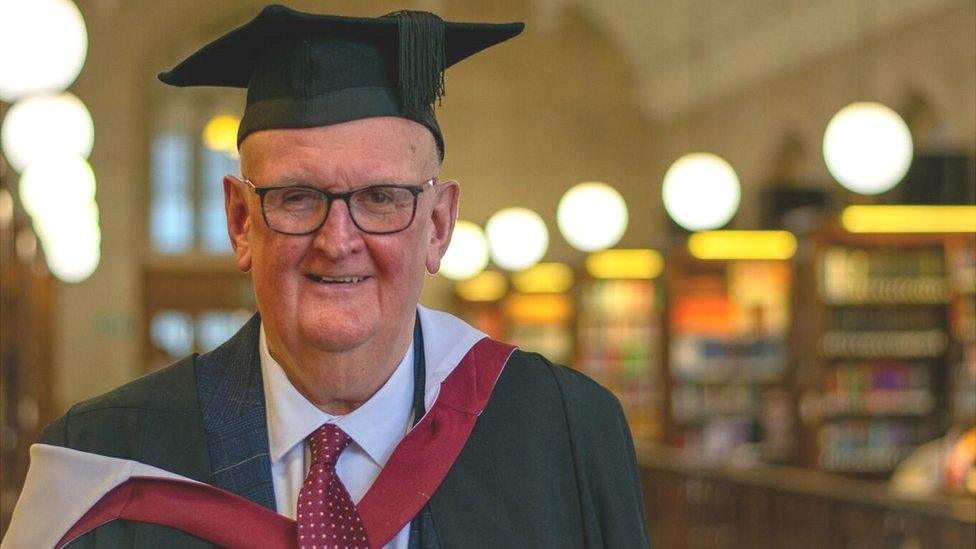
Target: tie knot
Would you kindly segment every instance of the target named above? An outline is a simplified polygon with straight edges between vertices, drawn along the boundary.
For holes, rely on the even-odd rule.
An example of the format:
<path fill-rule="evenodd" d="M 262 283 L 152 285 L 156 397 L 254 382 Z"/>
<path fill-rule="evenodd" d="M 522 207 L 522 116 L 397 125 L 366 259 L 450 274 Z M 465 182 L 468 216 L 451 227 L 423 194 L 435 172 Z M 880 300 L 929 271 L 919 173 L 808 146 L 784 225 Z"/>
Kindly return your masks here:
<path fill-rule="evenodd" d="M 321 426 L 308 437 L 311 456 L 311 463 L 316 464 L 321 463 L 330 467 L 334 467 L 340 454 L 351 443 L 351 438 L 337 426 L 328 423 Z"/>

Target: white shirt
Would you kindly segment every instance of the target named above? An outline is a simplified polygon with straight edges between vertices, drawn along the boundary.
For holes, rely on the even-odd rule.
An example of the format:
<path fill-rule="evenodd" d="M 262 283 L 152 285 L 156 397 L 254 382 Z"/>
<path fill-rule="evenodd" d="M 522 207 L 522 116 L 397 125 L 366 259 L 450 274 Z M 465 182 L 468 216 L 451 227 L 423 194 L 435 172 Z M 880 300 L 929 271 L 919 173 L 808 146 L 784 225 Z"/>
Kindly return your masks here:
<path fill-rule="evenodd" d="M 282 368 L 269 354 L 263 324 L 260 333 L 260 358 L 266 406 L 272 476 L 278 513 L 295 519 L 299 491 L 309 468 L 309 456 L 304 439 L 325 422 L 334 423 L 350 436 L 353 442 L 340 456 L 336 467 L 338 475 L 356 504 L 360 501 L 389 459 L 393 451 L 409 430 L 412 410 L 414 348 L 412 344 L 386 384 L 363 405 L 345 416 L 333 416 L 322 411 L 310 402 L 291 384 Z M 425 409 L 430 411 L 440 392 L 440 386 L 471 348 L 486 335 L 452 315 L 418 306 L 419 319 L 423 330 L 426 378 L 424 391 Z M 405 549 L 409 546 L 409 522 L 384 548 L 389 549 Z"/>
<path fill-rule="evenodd" d="M 281 366 L 270 356 L 262 324 L 260 335 L 260 358 L 267 414 L 271 471 L 278 513 L 294 519 L 300 490 L 310 465 L 306 437 L 325 423 L 334 423 L 353 439 L 337 460 L 336 470 L 354 503 L 358 503 L 365 494 L 410 426 L 413 386 L 413 343 L 388 381 L 367 401 L 357 409 L 345 415 L 335 416 L 322 411 L 309 401 L 291 384 Z M 404 549 L 408 547 L 410 526 L 409 522 L 385 548 L 390 549 Z"/>

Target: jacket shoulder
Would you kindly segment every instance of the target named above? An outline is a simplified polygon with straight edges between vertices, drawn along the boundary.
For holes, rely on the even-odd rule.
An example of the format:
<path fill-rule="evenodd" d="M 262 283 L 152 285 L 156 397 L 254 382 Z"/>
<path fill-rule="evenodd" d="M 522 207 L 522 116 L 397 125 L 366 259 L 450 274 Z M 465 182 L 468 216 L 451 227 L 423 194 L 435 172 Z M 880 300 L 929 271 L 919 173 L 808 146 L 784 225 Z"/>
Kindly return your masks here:
<path fill-rule="evenodd" d="M 38 439 L 40 443 L 61 446 L 123 458 L 133 458 L 141 452 L 146 433 L 187 427 L 198 423 L 199 409 L 194 370 L 194 356 L 189 356 L 165 368 L 142 377 L 101 395 L 74 405 L 67 413 L 44 428 Z"/>
<path fill-rule="evenodd" d="M 616 433 L 627 428 L 621 405 L 614 394 L 581 372 L 552 362 L 541 354 L 515 350 L 509 359 L 498 380 L 486 410 L 491 418 L 498 418 L 508 425 L 518 425 L 518 429 L 526 430 L 526 436 L 537 436 L 552 437 L 561 432 L 584 437 L 608 431 Z"/>
<path fill-rule="evenodd" d="M 596 405 L 601 411 L 614 412 L 620 408 L 619 401 L 611 392 L 580 371 L 552 362 L 539 353 L 515 350 L 502 374 L 517 379 L 519 385 L 532 392 L 546 391 L 558 393 L 558 397 L 570 406 L 585 405 L 591 410 Z"/>
<path fill-rule="evenodd" d="M 194 361 L 196 355 L 191 355 L 169 366 L 134 380 L 108 392 L 77 404 L 72 408 L 70 415 L 77 415 L 112 408 L 141 408 L 162 411 L 192 411 L 198 408 L 195 386 Z"/>

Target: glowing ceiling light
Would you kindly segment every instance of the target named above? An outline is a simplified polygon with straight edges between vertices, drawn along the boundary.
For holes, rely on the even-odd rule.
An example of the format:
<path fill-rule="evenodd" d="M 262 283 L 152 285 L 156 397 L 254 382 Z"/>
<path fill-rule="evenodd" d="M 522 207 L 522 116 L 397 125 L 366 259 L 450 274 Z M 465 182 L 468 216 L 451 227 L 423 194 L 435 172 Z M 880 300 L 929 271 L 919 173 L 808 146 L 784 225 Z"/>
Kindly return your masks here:
<path fill-rule="evenodd" d="M 880 205 L 878 206 L 849 206 L 841 213 L 841 222 L 845 230 L 854 233 L 976 233 L 976 206 L 950 205 Z"/>
<path fill-rule="evenodd" d="M 0 129 L 0 140 L 5 155 L 14 169 L 21 173 L 32 163 L 54 156 L 74 155 L 85 158 L 91 154 L 94 138 L 94 129 L 91 115 L 83 102 L 69 92 L 55 95 L 35 95 L 16 102 L 7 114 Z"/>
<path fill-rule="evenodd" d="M 621 195 L 612 187 L 604 183 L 596 182 L 579 183 L 566 192 L 560 201 L 557 211 L 557 223 L 561 233 L 574 248 L 586 252 L 601 250 L 615 245 L 623 235 L 628 225 L 628 212 L 626 204 Z"/>
<path fill-rule="evenodd" d="M 891 109 L 879 103 L 859 102 L 844 107 L 830 121 L 825 132 L 823 142 L 823 154 L 828 170 L 841 185 L 854 192 L 870 195 L 885 192 L 899 183 L 907 172 L 912 162 L 913 152 L 912 136 L 907 126 L 900 116 Z"/>
<path fill-rule="evenodd" d="M 43 92 L 57 92 L 68 88 L 78 76 L 87 55 L 88 38 L 84 20 L 76 5 L 69 0 L 0 0 L 0 99 L 10 103 L 28 94 Z"/>
<path fill-rule="evenodd" d="M 504 275 L 495 271 L 485 271 L 468 280 L 457 282 L 455 288 L 458 296 L 467 301 L 476 302 L 490 302 L 499 300 L 505 295 L 508 289 L 508 282 Z"/>
<path fill-rule="evenodd" d="M 89 199 L 85 201 L 76 201 L 69 204 L 61 203 L 48 207 L 32 218 L 34 227 L 41 240 L 45 242 L 77 238 L 70 233 L 89 229 L 99 230 L 99 210 L 95 199 Z"/>
<path fill-rule="evenodd" d="M 790 233 L 786 231 L 706 231 L 692 234 L 688 241 L 688 248 L 691 255 L 699 259 L 716 260 L 784 260 L 792 258 L 797 248 L 796 238 Z"/>
<path fill-rule="evenodd" d="M 486 230 L 492 260 L 499 266 L 507 270 L 516 271 L 528 268 L 542 259 L 548 248 L 548 232 L 545 223 L 537 213 L 525 208 L 513 207 L 498 211 L 487 221 Z"/>
<path fill-rule="evenodd" d="M 61 201 L 55 200 L 42 204 L 41 209 L 32 215 L 34 227 L 43 247 L 45 259 L 51 273 L 62 281 L 74 283 L 87 279 L 99 265 L 101 237 L 97 204 L 93 198 Z"/>
<path fill-rule="evenodd" d="M 552 263 L 539 263 L 527 269 L 512 274 L 512 283 L 518 291 L 525 293 L 563 293 L 572 289 L 574 278 L 572 269 L 564 263 L 550 262 Z"/>
<path fill-rule="evenodd" d="M 205 126 L 203 133 L 203 142 L 210 150 L 226 152 L 233 155 L 237 155 L 237 136 L 240 123 L 240 119 L 231 115 L 219 115 L 210 119 Z"/>
<path fill-rule="evenodd" d="M 687 154 L 674 162 L 665 175 L 662 192 L 665 209 L 673 220 L 687 230 L 694 231 L 719 228 L 728 223 L 736 213 L 740 202 L 740 183 L 735 171 L 727 162 L 717 155 L 699 152 Z"/>
<path fill-rule="evenodd" d="M 604 279 L 653 279 L 659 276 L 663 271 L 665 262 L 661 253 L 656 250 L 648 249 L 611 249 L 589 255 L 586 259 L 586 267 L 589 274 L 595 278 Z"/>
<path fill-rule="evenodd" d="M 568 322 L 572 320 L 573 305 L 570 295 L 564 293 L 560 294 L 527 294 L 519 293 L 508 296 L 503 303 L 503 309 L 506 315 L 512 322 L 530 324 L 551 324 Z"/>
<path fill-rule="evenodd" d="M 30 165 L 21 176 L 19 194 L 25 210 L 34 218 L 51 216 L 55 212 L 70 210 L 93 199 L 96 187 L 95 175 L 87 161 L 77 156 L 59 156 L 49 158 L 42 162 Z"/>
<path fill-rule="evenodd" d="M 101 236 L 98 224 L 76 227 L 73 230 L 56 232 L 56 237 L 42 239 L 45 258 L 49 269 L 56 277 L 65 282 L 74 283 L 84 281 L 94 273 L 100 261 L 100 248 Z"/>
<path fill-rule="evenodd" d="M 440 273 L 452 280 L 463 280 L 472 278 L 484 270 L 489 261 L 488 244 L 484 233 L 478 225 L 468 221 L 457 220 L 448 249 L 441 261 Z"/>
<path fill-rule="evenodd" d="M 74 283 L 87 279 L 96 269 L 100 261 L 101 234 L 99 224 L 99 214 L 97 205 L 93 198 L 86 201 L 53 202 L 33 218 L 35 229 L 43 247 L 45 259 L 51 273 L 62 281 Z"/>

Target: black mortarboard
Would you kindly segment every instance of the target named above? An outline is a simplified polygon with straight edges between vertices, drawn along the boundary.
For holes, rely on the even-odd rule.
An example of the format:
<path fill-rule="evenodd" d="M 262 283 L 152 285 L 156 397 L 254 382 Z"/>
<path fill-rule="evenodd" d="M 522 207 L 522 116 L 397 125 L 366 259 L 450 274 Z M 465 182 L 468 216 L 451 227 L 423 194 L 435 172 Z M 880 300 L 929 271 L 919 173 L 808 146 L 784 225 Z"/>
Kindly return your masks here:
<path fill-rule="evenodd" d="M 443 70 L 464 58 L 521 33 L 524 23 L 495 24 L 443 22 L 438 16 L 426 12 L 400 11 L 376 19 L 302 13 L 277 4 L 264 8 L 253 20 L 206 45 L 169 71 L 157 75 L 162 82 L 176 86 L 222 86 L 247 88 L 246 106 L 238 133 L 238 144 L 250 133 L 261 129 L 315 127 L 375 116 L 396 116 L 417 121 L 432 131 L 443 158 L 444 142 L 432 106 L 443 93 Z"/>

